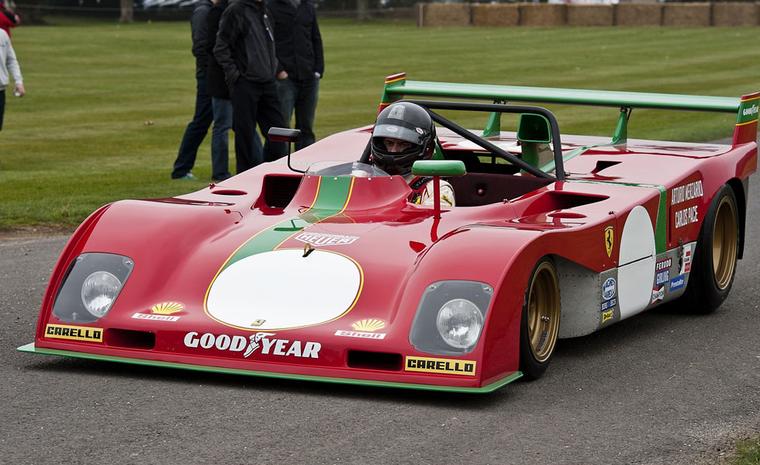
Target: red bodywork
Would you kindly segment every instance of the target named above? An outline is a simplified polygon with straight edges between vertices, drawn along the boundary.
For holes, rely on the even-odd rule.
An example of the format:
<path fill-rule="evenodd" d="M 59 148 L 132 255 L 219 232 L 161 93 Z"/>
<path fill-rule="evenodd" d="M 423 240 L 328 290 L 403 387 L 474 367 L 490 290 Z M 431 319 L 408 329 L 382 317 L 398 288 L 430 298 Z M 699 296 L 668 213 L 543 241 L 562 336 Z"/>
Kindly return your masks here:
<path fill-rule="evenodd" d="M 675 229 L 670 189 L 695 179 L 702 180 L 704 195 L 695 201 L 699 212 L 706 212 L 715 193 L 728 182 L 738 191 L 739 207 L 744 212 L 746 180 L 757 168 L 757 150 L 755 142 L 732 146 L 630 140 L 624 150 L 607 146 L 594 148 L 564 164 L 568 180 L 554 182 L 504 202 L 443 210 L 440 220 L 434 218 L 433 209 L 408 203 L 410 190 L 401 177 L 356 179 L 343 212 L 306 227 L 308 231 L 359 236 L 353 244 L 325 247 L 352 258 L 364 272 L 362 290 L 350 312 L 325 324 L 275 332 L 279 339 L 320 342 L 319 359 L 259 355 L 248 359 L 228 351 L 191 349 L 182 342 L 188 332 L 249 336 L 256 331 L 227 326 L 211 318 L 203 308 L 208 288 L 224 263 L 239 247 L 258 232 L 304 212 L 313 201 L 318 184 L 318 177 L 305 175 L 291 201 L 283 208 L 269 205 L 266 178 L 302 176 L 289 170 L 284 160 L 263 165 L 216 185 L 174 199 L 116 202 L 95 212 L 76 230 L 55 267 L 42 303 L 34 347 L 127 358 L 330 378 L 476 388 L 488 385 L 519 371 L 520 318 L 526 289 L 533 266 L 544 256 L 561 257 L 598 274 L 617 266 L 617 250 L 606 251 L 603 232 L 609 225 L 620 229 L 632 207 L 642 205 L 655 220 L 661 202 L 659 185 L 667 189 L 667 249 L 696 240 L 703 220 Z M 105 329 L 103 342 L 67 341 L 45 337 L 46 324 L 66 324 L 51 314 L 56 296 L 73 259 L 85 252 L 104 252 L 124 255 L 135 261 L 135 268 L 107 316 L 89 326 Z M 476 280 L 494 287 L 494 293 L 480 340 L 472 352 L 454 357 L 419 352 L 410 342 L 410 329 L 426 286 L 441 280 Z M 293 155 L 292 165 L 303 168 L 318 160 L 357 160 L 369 139 L 369 127 L 335 134 Z M 403 358 L 408 356 L 476 361 L 475 375 L 405 372 Z M 334 336 L 337 330 L 350 330 L 353 322 L 371 318 L 385 321 L 384 340 Z M 132 319 L 131 315 L 168 301 L 184 304 L 180 319 L 170 322 Z M 349 352 L 395 354 L 402 363 L 378 368 L 349 362 Z M 563 151 L 601 143 L 601 138 L 567 136 L 563 141 Z M 444 151 L 456 151 L 461 138 L 449 131 L 438 134 Z M 147 348 L 129 341 L 130 330 L 155 335 Z M 302 249 L 304 244 L 290 237 L 276 249 Z M 513 143 L 515 135 L 505 133 L 498 140 Z"/>

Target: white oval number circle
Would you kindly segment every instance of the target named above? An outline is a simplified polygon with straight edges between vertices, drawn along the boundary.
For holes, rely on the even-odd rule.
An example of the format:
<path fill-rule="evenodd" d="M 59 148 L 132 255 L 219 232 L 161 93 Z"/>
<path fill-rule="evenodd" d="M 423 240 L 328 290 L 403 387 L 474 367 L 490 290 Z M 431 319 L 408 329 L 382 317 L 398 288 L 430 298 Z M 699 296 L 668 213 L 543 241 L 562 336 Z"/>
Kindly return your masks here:
<path fill-rule="evenodd" d="M 332 320 L 350 310 L 361 288 L 362 274 L 357 264 L 352 260 L 342 255 L 328 251 L 314 250 L 305 258 L 302 249 L 286 249 L 255 254 L 237 261 L 221 272 L 212 285 L 207 298 L 207 311 L 211 317 L 223 323 L 248 329 L 263 330 L 287 329 L 315 325 Z"/>

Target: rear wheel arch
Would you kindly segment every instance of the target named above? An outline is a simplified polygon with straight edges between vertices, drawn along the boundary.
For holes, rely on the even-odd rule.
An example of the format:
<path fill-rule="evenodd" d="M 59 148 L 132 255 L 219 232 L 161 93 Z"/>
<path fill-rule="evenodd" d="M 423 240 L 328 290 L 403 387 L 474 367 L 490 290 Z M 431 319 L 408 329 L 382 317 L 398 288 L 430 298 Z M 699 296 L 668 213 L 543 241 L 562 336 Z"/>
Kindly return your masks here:
<path fill-rule="evenodd" d="M 737 178 L 732 178 L 727 183 L 734 193 L 739 217 L 739 241 L 737 255 L 738 260 L 743 258 L 745 238 L 746 211 L 747 205 L 747 181 L 743 182 Z"/>

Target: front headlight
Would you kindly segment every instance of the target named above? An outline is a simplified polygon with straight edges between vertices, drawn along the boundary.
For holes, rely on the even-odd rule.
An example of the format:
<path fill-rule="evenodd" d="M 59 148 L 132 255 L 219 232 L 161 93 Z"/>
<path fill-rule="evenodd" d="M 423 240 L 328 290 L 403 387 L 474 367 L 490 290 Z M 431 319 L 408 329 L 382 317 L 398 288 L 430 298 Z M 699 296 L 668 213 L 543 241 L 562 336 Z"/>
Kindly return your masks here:
<path fill-rule="evenodd" d="M 106 271 L 96 271 L 88 276 L 83 283 L 81 290 L 81 298 L 86 310 L 91 314 L 97 318 L 103 317 L 108 311 L 118 295 L 122 285 L 121 281 L 114 275 Z"/>
<path fill-rule="evenodd" d="M 59 320 L 67 322 L 86 323 L 94 322 L 106 315 L 113 305 L 124 286 L 134 267 L 134 261 L 126 256 L 104 253 L 84 253 L 73 260 L 56 297 L 53 309 L 53 313 Z"/>
<path fill-rule="evenodd" d="M 450 281 L 439 281 L 428 286 L 421 299 L 410 333 L 410 342 L 419 351 L 431 354 L 444 355 L 467 354 L 476 347 L 483 329 L 486 315 L 493 295 L 493 288 L 488 284 L 475 281 L 452 280 Z"/>
<path fill-rule="evenodd" d="M 469 300 L 460 298 L 451 300 L 445 303 L 438 312 L 436 324 L 439 333 L 445 342 L 452 347 L 460 349 L 466 349 L 472 347 L 478 340 L 483 324 L 483 316 L 476 305 Z"/>

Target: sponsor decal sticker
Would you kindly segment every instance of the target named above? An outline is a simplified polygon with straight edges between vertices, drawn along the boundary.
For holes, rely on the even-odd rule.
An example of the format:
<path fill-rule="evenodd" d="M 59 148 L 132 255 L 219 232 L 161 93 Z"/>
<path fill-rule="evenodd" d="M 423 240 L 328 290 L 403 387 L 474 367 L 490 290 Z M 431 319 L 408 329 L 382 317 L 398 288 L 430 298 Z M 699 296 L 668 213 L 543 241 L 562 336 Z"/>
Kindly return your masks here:
<path fill-rule="evenodd" d="M 103 338 L 103 329 L 95 327 L 87 327 L 66 325 L 48 324 L 46 325 L 45 336 L 48 338 L 70 340 L 75 340 L 91 342 L 102 342 Z"/>
<path fill-rule="evenodd" d="M 654 303 L 658 301 L 662 301 L 664 299 L 665 293 L 665 288 L 666 287 L 662 286 L 660 287 L 652 290 L 652 298 L 651 303 Z"/>
<path fill-rule="evenodd" d="M 601 311 L 604 312 L 611 309 L 615 306 L 617 305 L 617 300 L 618 299 L 614 298 L 612 299 L 603 301 L 601 305 Z"/>
<path fill-rule="evenodd" d="M 149 313 L 134 313 L 132 316 L 133 319 L 137 319 L 157 321 L 176 321 L 181 318 L 178 316 L 172 316 L 172 314 L 180 312 L 184 310 L 184 305 L 178 302 L 163 302 L 152 306 Z"/>
<path fill-rule="evenodd" d="M 317 342 L 293 340 L 274 338 L 275 333 L 259 332 L 253 335 L 247 336 L 221 334 L 217 335 L 210 333 L 199 334 L 197 331 L 187 332 L 184 338 L 185 347 L 194 349 L 198 348 L 206 350 L 215 349 L 219 351 L 227 351 L 241 354 L 245 359 L 257 352 L 263 355 L 270 355 L 286 357 L 311 358 L 318 359 L 321 344 Z"/>
<path fill-rule="evenodd" d="M 363 319 L 352 324 L 352 329 L 359 331 L 367 331 L 372 332 L 381 329 L 385 327 L 385 321 L 378 319 Z"/>
<path fill-rule="evenodd" d="M 347 235 L 331 234 L 311 232 L 304 232 L 295 237 L 296 240 L 315 246 L 332 246 L 347 245 L 352 243 L 359 239 L 359 237 Z"/>
<path fill-rule="evenodd" d="M 702 197 L 703 193 L 702 180 L 691 182 L 684 185 L 673 188 L 671 192 L 671 205 L 676 205 L 680 203 Z"/>
<path fill-rule="evenodd" d="M 476 361 L 468 360 L 462 360 L 434 358 L 407 356 L 405 362 L 405 371 L 416 372 L 434 373 L 451 374 L 469 376 L 474 376 L 476 368 Z"/>
<path fill-rule="evenodd" d="M 675 228 L 677 229 L 686 226 L 686 225 L 698 222 L 699 218 L 698 213 L 698 206 L 692 206 L 675 212 Z"/>
<path fill-rule="evenodd" d="M 669 280 L 669 270 L 664 270 L 662 271 L 658 271 L 656 274 L 655 284 L 658 286 L 662 284 L 663 284 Z"/>
<path fill-rule="evenodd" d="M 666 258 L 668 259 L 661 260 L 656 263 L 656 271 L 670 270 L 669 269 L 672 264 L 672 259 L 670 258 Z"/>
<path fill-rule="evenodd" d="M 602 296 L 604 300 L 610 300 L 616 296 L 616 280 L 613 278 L 607 278 L 604 282 L 602 288 Z"/>
<path fill-rule="evenodd" d="M 612 319 L 613 317 L 613 310 L 607 310 L 609 311 L 602 312 L 601 317 L 602 321 L 600 322 L 604 323 Z"/>
<path fill-rule="evenodd" d="M 605 247 L 608 258 L 611 258 L 612 251 L 614 246 L 614 226 L 607 226 L 604 231 L 604 237 Z"/>
<path fill-rule="evenodd" d="M 349 337 L 368 339 L 375 339 L 380 340 L 385 338 L 386 333 L 379 333 L 365 332 L 342 330 L 337 330 L 334 335 L 336 336 Z"/>
<path fill-rule="evenodd" d="M 374 332 L 385 327 L 385 321 L 378 319 L 364 319 L 353 323 L 352 327 L 355 331 L 339 330 L 335 332 L 335 336 L 351 337 L 369 339 L 384 339 L 387 333 L 376 333 Z"/>
<path fill-rule="evenodd" d="M 669 286 L 669 290 L 672 291 L 678 290 L 684 287 L 685 283 L 685 277 L 684 275 L 680 275 L 670 280 Z"/>
<path fill-rule="evenodd" d="M 679 274 L 684 274 L 690 272 L 691 268 L 693 249 L 693 244 L 687 244 L 682 247 L 681 259 L 680 270 Z"/>

